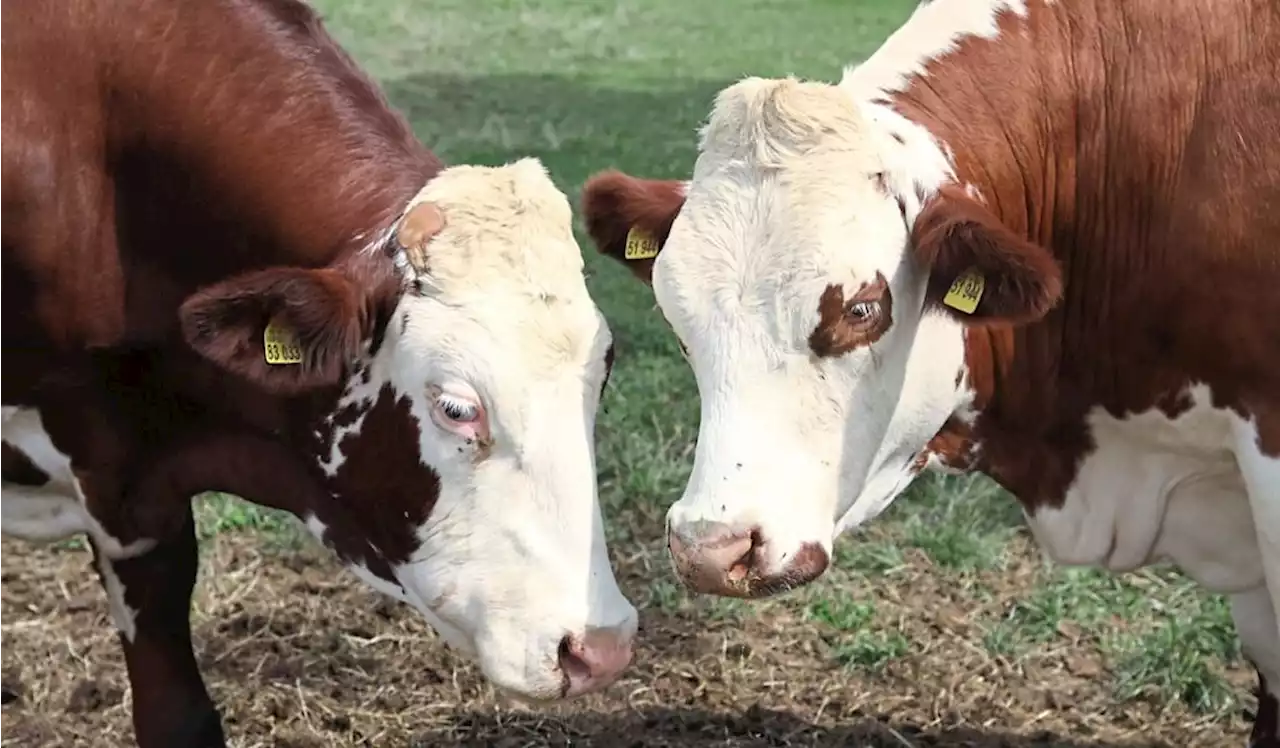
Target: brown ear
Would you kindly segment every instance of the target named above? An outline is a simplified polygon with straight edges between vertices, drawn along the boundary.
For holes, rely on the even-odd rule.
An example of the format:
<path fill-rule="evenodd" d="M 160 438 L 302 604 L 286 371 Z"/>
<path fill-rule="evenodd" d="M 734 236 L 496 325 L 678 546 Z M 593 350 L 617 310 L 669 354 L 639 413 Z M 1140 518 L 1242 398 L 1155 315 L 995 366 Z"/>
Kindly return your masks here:
<path fill-rule="evenodd" d="M 931 270 L 926 300 L 966 323 L 1027 323 L 1041 318 L 1060 300 L 1063 289 L 1061 272 L 1050 251 L 1010 231 L 987 209 L 957 186 L 946 186 L 927 202 L 915 222 L 911 240 L 920 263 Z M 963 289 L 967 277 L 981 280 L 968 283 L 967 305 Z M 962 299 L 949 294 L 954 284 Z M 975 295 L 977 305 L 970 311 L 963 307 L 973 305 Z"/>
<path fill-rule="evenodd" d="M 685 184 L 677 180 L 653 180 L 636 178 L 615 170 L 597 173 L 587 181 L 583 189 L 582 207 L 588 233 L 600 252 L 626 264 L 636 276 L 646 283 L 650 283 L 653 262 L 667 238 L 674 221 L 685 201 Z"/>
<path fill-rule="evenodd" d="M 230 372 L 244 377 L 273 392 L 294 393 L 340 382 L 348 364 L 356 357 L 370 316 L 365 312 L 364 295 L 348 277 L 334 269 L 271 268 L 240 275 L 200 290 L 184 301 L 179 311 L 184 338 L 197 352 Z M 269 354 L 265 338 L 269 323 L 274 344 Z"/>

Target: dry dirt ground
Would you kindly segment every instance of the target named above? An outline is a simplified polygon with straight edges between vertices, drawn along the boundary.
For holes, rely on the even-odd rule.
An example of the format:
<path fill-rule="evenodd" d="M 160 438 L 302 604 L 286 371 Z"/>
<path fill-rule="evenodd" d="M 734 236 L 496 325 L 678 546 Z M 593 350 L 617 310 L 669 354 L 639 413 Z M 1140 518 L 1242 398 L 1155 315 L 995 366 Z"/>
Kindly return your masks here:
<path fill-rule="evenodd" d="M 1059 640 L 1031 655 L 1008 659 L 991 655 L 974 629 L 975 606 L 1001 606 L 1003 597 L 1030 594 L 1038 563 L 1033 554 L 984 580 L 1002 593 L 982 603 L 932 572 L 924 554 L 907 554 L 913 571 L 877 588 L 852 591 L 876 600 L 876 625 L 910 644 L 876 667 L 843 666 L 831 656 L 831 640 L 821 625 L 782 605 L 710 607 L 697 600 L 659 601 L 652 596 L 653 555 L 618 559 L 625 589 L 642 607 L 642 645 L 630 674 L 606 693 L 573 705 L 537 710 L 497 697 L 472 668 L 449 652 L 410 610 L 364 589 L 322 551 L 308 544 L 288 549 L 244 531 L 206 539 L 201 580 L 193 616 L 199 657 L 233 745 L 293 748 L 328 746 L 885 746 L 1239 746 L 1247 730 L 1241 714 L 1204 717 L 1158 699 L 1117 701 L 1094 651 L 1071 626 L 1060 626 Z M 6 539 L 3 543 L 3 746 L 131 746 L 127 685 L 120 653 L 87 551 L 74 548 L 35 547 Z M 1251 677 L 1235 664 L 1223 674 L 1243 695 Z"/>

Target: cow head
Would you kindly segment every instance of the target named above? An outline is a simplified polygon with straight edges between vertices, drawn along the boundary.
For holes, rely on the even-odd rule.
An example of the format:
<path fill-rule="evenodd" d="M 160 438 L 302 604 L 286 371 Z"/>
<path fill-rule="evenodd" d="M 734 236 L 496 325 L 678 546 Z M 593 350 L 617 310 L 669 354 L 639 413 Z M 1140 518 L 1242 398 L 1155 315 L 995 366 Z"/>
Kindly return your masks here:
<path fill-rule="evenodd" d="M 477 657 L 486 675 L 498 684 L 538 700 L 576 695 L 609 684 L 628 663 L 638 614 L 620 592 L 610 568 L 596 492 L 593 439 L 595 413 L 612 361 L 611 333 L 585 287 L 581 252 L 572 235 L 570 205 L 536 160 L 526 159 L 500 168 L 456 166 L 431 179 L 394 224 L 343 265 L 317 269 L 269 268 L 219 283 L 190 297 L 181 310 L 186 339 L 199 353 L 264 389 L 305 405 L 311 415 L 293 437 L 325 491 L 294 511 L 368 583 L 416 607 L 451 644 Z"/>
<path fill-rule="evenodd" d="M 841 86 L 785 80 L 746 79 L 720 93 L 702 136 L 691 182 L 642 180 L 616 172 L 599 173 L 585 186 L 584 209 L 588 229 L 602 251 L 630 265 L 639 278 L 648 280 L 694 371 L 701 401 L 701 418 L 692 474 L 684 494 L 668 513 L 668 540 L 678 572 L 692 589 L 724 595 L 759 597 L 802 584 L 823 573 L 835 535 L 878 514 L 911 481 L 926 445 L 948 418 L 964 410 L 963 327 L 1034 320 L 1047 312 L 1061 293 L 1061 278 L 1050 253 L 1007 230 L 976 198 L 950 183 L 950 164 L 931 138 L 885 108 L 861 105 Z M 960 300 L 949 290 L 959 282 Z"/>

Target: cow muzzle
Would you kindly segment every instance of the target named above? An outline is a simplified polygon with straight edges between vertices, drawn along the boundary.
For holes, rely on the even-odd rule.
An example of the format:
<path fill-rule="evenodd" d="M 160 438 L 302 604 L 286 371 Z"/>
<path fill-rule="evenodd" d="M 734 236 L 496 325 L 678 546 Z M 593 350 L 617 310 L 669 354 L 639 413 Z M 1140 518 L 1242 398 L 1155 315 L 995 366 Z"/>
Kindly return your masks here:
<path fill-rule="evenodd" d="M 563 698 L 572 698 L 604 689 L 615 681 L 632 661 L 633 634 L 623 627 L 596 627 L 588 626 L 582 634 L 567 634 L 561 641 L 558 654 L 558 662 L 564 678 Z"/>
<path fill-rule="evenodd" d="M 679 526 L 668 525 L 667 536 L 669 550 L 676 573 L 686 587 L 697 593 L 740 598 L 759 598 L 771 596 L 803 586 L 820 576 L 829 564 L 829 554 L 821 544 L 816 542 L 801 543 L 792 551 L 779 553 L 780 563 L 770 563 L 769 538 L 759 526 L 744 528 L 717 522 L 695 521 Z"/>

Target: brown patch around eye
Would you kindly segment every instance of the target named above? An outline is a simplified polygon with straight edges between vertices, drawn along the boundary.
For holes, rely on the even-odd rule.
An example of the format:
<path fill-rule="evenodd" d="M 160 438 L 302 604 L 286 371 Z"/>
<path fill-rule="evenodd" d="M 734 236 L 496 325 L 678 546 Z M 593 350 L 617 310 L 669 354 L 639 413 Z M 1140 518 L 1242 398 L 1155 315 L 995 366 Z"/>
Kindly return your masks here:
<path fill-rule="evenodd" d="M 878 271 L 874 280 L 865 284 L 855 293 L 846 299 L 843 284 L 829 284 L 819 299 L 819 321 L 809 338 L 809 345 L 814 354 L 820 357 L 837 357 L 862 346 L 870 345 L 880 338 L 892 323 L 891 313 L 892 301 L 887 281 Z"/>

